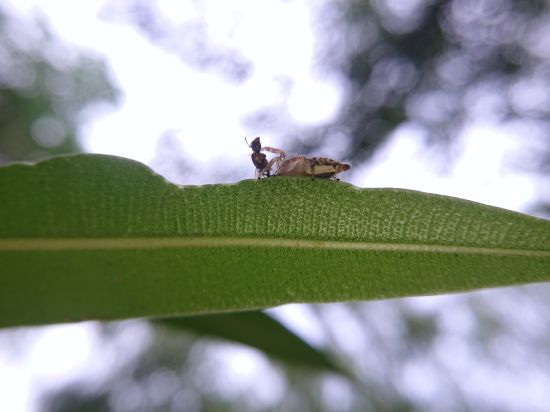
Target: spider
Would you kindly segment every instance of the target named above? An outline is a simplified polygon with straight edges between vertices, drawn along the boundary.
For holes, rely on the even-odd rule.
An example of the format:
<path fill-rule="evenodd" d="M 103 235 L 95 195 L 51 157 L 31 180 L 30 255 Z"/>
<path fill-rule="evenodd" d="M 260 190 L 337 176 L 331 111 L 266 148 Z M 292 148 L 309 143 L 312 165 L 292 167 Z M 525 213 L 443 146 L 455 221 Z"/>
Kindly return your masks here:
<path fill-rule="evenodd" d="M 251 158 L 256 168 L 256 175 L 259 179 L 264 177 L 279 176 L 310 176 L 313 178 L 321 178 L 337 180 L 336 175 L 350 169 L 350 165 L 327 158 L 323 157 L 294 156 L 286 159 L 286 154 L 283 150 L 266 146 L 262 147 L 258 136 L 250 144 L 245 140 L 247 144 L 253 151 Z M 261 152 L 268 152 L 276 154 L 277 156 L 268 161 L 266 154 Z"/>

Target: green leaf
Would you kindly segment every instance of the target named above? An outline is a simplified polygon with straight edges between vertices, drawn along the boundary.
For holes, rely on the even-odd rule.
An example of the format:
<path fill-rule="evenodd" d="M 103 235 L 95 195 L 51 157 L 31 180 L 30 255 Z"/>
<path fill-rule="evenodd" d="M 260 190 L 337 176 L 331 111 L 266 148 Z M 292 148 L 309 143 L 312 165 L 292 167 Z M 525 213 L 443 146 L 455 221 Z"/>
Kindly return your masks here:
<path fill-rule="evenodd" d="M 550 222 L 459 199 L 399 189 L 360 189 L 344 183 L 304 178 L 276 178 L 243 181 L 233 185 L 210 185 L 199 187 L 179 187 L 169 183 L 140 163 L 125 159 L 99 155 L 82 155 L 52 159 L 35 165 L 18 164 L 0 168 L 0 326 L 8 326 L 84 320 L 200 314 L 263 308 L 291 302 L 331 302 L 441 293 L 550 280 Z"/>
<path fill-rule="evenodd" d="M 323 352 L 317 350 L 287 329 L 277 321 L 264 313 L 257 311 L 241 312 L 225 314 L 213 314 L 202 316 L 193 316 L 158 320 L 154 323 L 176 329 L 182 329 L 192 331 L 200 335 L 205 335 L 237 342 L 259 349 L 269 355 L 290 365 L 301 365 L 313 369 L 322 369 L 343 374 L 348 374 L 338 366 Z"/>

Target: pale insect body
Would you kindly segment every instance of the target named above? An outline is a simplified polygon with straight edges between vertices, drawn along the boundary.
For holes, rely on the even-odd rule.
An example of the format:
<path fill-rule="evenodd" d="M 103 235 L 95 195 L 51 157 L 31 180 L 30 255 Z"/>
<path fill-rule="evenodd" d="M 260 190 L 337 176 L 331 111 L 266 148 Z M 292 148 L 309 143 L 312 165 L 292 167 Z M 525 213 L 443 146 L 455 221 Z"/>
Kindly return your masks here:
<path fill-rule="evenodd" d="M 335 175 L 350 169 L 350 165 L 336 161 L 332 159 L 321 157 L 294 156 L 286 159 L 286 153 L 280 149 L 269 147 L 261 147 L 260 137 L 256 137 L 249 146 L 253 151 L 251 158 L 256 168 L 256 174 L 259 179 L 264 177 L 279 176 L 309 176 L 313 178 L 321 178 L 338 180 Z M 277 156 L 268 161 L 266 154 L 261 152 L 268 152 L 276 154 Z"/>

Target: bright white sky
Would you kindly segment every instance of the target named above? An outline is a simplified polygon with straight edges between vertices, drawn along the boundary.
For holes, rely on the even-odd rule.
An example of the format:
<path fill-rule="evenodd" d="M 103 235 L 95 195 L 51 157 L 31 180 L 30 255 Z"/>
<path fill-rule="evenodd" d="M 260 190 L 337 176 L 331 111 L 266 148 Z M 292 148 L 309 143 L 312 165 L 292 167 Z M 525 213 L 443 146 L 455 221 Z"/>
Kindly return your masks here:
<path fill-rule="evenodd" d="M 83 127 L 84 144 L 87 151 L 119 155 L 148 163 L 155 157 L 158 137 L 168 130 L 175 131 L 187 155 L 200 161 L 207 167 L 220 167 L 236 171 L 233 176 L 254 177 L 254 170 L 243 137 L 258 135 L 252 130 L 247 130 L 241 123 L 243 118 L 261 108 L 286 103 L 291 118 L 303 124 L 314 124 L 330 120 L 339 110 L 341 92 L 337 82 L 316 72 L 313 66 L 315 39 L 311 26 L 313 16 L 309 1 L 245 0 L 226 2 L 203 0 L 199 9 L 192 0 L 158 1 L 175 22 L 183 22 L 202 13 L 207 23 L 210 37 L 222 45 L 230 43 L 254 63 L 253 75 L 242 84 L 228 83 L 214 73 L 199 72 L 184 64 L 181 60 L 150 43 L 131 26 L 106 22 L 96 18 L 105 1 L 11 0 L 3 2 L 22 15 L 38 10 L 47 18 L 54 33 L 69 43 L 106 56 L 112 76 L 123 93 L 122 106 L 92 117 Z M 519 146 L 522 136 L 512 128 L 498 129 L 492 124 L 473 124 L 454 148 L 459 160 L 444 177 L 439 175 L 439 165 L 433 161 L 436 156 L 422 145 L 422 133 L 409 127 L 400 128 L 369 164 L 355 166 L 343 179 L 359 186 L 378 187 L 402 187 L 457 196 L 520 211 L 533 198 L 534 186 L 530 178 L 506 167 Z M 82 369 L 89 369 L 98 355 L 95 326 L 54 326 L 38 333 L 25 359 L 7 358 L 0 353 L 0 411 L 32 411 L 37 388 L 77 376 Z M 284 136 L 261 135 L 264 142 L 277 147 L 284 141 Z M 279 79 L 292 78 L 293 89 L 286 98 Z M 216 183 L 206 174 L 187 183 Z M 300 316 L 292 315 L 306 326 L 307 316 Z M 308 330 L 312 340 L 319 339 L 314 330 Z M 336 158 L 338 153 L 322 153 Z"/>

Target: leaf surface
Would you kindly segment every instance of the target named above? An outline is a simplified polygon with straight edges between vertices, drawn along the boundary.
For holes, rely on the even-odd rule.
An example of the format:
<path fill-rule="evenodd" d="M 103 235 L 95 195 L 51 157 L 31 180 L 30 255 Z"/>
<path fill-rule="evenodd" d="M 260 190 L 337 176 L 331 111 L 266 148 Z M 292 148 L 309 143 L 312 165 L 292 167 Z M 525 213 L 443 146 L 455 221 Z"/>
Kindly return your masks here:
<path fill-rule="evenodd" d="M 443 293 L 550 280 L 550 222 L 460 199 L 400 189 L 360 189 L 345 183 L 304 178 L 275 178 L 243 181 L 236 184 L 177 187 L 138 162 L 106 155 L 79 155 L 52 159 L 34 165 L 16 164 L 0 168 L 0 326 L 8 326 L 85 320 L 190 315 L 256 309 L 294 302 L 333 302 Z"/>

